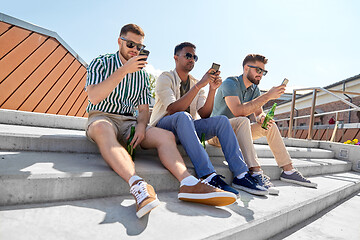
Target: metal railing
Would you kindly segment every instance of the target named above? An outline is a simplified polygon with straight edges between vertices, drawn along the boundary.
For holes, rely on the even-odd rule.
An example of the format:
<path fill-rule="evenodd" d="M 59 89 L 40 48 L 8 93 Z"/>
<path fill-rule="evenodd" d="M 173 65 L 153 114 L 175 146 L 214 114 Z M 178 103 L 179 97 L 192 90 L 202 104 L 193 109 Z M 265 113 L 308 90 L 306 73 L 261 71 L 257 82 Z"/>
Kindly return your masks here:
<path fill-rule="evenodd" d="M 351 94 L 360 96 L 360 93 L 336 90 L 329 90 L 319 87 L 314 88 L 310 88 L 294 89 L 293 92 L 291 108 L 290 114 L 290 118 L 280 119 L 276 120 L 276 122 L 285 121 L 289 121 L 289 126 L 288 137 L 290 138 L 294 136 L 293 131 L 294 119 L 296 123 L 297 119 L 304 118 L 311 118 L 309 123 L 307 139 L 312 139 L 314 124 L 314 119 L 319 116 L 331 114 L 336 114 L 336 120 L 334 130 L 331 137 L 330 141 L 333 141 L 334 139 L 339 122 L 339 113 L 343 112 L 356 111 L 360 111 L 360 107 L 333 93 Z M 317 94 L 318 91 L 322 91 L 333 96 L 338 99 L 352 108 L 341 110 L 315 114 L 315 110 Z M 312 89 L 312 103 L 310 111 L 310 115 L 300 116 L 295 117 L 294 114 L 295 110 L 296 96 L 296 92 L 301 91 L 308 91 Z"/>

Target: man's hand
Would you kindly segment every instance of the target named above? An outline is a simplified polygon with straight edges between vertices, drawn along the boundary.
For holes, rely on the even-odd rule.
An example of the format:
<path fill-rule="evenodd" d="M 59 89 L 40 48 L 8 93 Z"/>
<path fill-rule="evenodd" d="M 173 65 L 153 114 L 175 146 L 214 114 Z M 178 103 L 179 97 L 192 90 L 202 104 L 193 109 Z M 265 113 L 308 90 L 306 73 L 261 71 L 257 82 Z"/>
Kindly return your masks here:
<path fill-rule="evenodd" d="M 220 71 L 216 71 L 218 72 L 214 73 L 215 78 L 214 81 L 210 81 L 209 86 L 210 86 L 210 90 L 215 90 L 220 87 L 221 83 L 222 85 L 222 80 L 220 76 Z"/>
<path fill-rule="evenodd" d="M 131 142 L 130 143 L 131 147 L 132 145 L 135 149 L 137 145 L 141 144 L 141 143 L 145 138 L 146 126 L 145 126 L 142 124 L 137 124 L 135 128 L 135 133 L 133 138 Z M 127 138 L 128 139 L 130 136 L 127 137 Z"/>
<path fill-rule="evenodd" d="M 268 95 L 269 100 L 278 99 L 285 91 L 286 86 L 285 85 L 279 85 L 281 86 L 272 87 L 267 93 L 267 97 Z"/>
<path fill-rule="evenodd" d="M 261 126 L 263 122 L 264 122 L 266 114 L 260 114 L 260 115 L 256 117 L 256 122 L 260 124 Z M 275 122 L 272 118 L 268 123 L 267 126 L 269 130 Z"/>
<path fill-rule="evenodd" d="M 141 55 L 130 58 L 123 66 L 123 68 L 125 68 L 127 73 L 132 73 L 140 70 L 146 66 L 147 62 L 143 60 L 147 58 L 147 56 L 143 55 Z"/>
<path fill-rule="evenodd" d="M 206 86 L 209 82 L 214 82 L 216 78 L 216 75 L 214 74 L 210 74 L 214 71 L 213 69 L 209 69 L 202 78 L 196 85 L 200 88 L 202 88 Z"/>

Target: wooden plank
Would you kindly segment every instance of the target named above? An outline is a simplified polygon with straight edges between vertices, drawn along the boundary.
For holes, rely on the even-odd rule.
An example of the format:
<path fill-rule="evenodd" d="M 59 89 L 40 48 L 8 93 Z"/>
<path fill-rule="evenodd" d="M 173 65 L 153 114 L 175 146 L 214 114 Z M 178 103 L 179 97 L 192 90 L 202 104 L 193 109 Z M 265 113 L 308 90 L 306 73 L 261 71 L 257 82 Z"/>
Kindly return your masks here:
<path fill-rule="evenodd" d="M 332 134 L 334 130 L 332 129 L 328 129 L 324 134 L 322 138 L 320 139 L 322 140 L 329 141 L 331 138 Z"/>
<path fill-rule="evenodd" d="M 20 85 L 18 87 L 7 100 L 3 103 L 2 107 L 7 109 L 11 109 L 27 111 L 33 111 L 29 108 L 20 108 L 32 93 L 44 79 L 52 70 L 60 60 L 65 54 L 65 51 L 60 52 L 58 47 L 43 63 L 41 63 L 39 67 L 33 72 L 29 78 L 28 78 Z"/>
<path fill-rule="evenodd" d="M 327 129 L 317 129 L 317 130 L 313 137 L 314 140 L 320 140 L 322 136 L 326 130 Z"/>
<path fill-rule="evenodd" d="M 31 31 L 16 27 L 14 27 L 2 35 L 0 37 L 0 47 L 1 45 L 0 52 L 0 60 L 22 41 L 28 37 L 31 33 Z"/>
<path fill-rule="evenodd" d="M 79 100 L 81 99 L 82 101 L 80 106 L 76 113 L 73 115 L 76 116 L 82 117 L 84 113 L 85 111 L 86 113 L 87 101 L 87 94 L 84 89 L 81 95 L 79 99 Z"/>
<path fill-rule="evenodd" d="M 79 110 L 79 114 L 78 112 L 77 116 L 86 117 L 88 116 L 88 113 L 86 112 L 86 108 L 88 104 L 88 99 L 86 96 L 86 98 L 83 104 L 80 109 L 84 109 L 80 111 L 82 111 L 81 113 Z M 87 96 L 87 94 L 85 95 Z"/>
<path fill-rule="evenodd" d="M 300 137 L 298 138 L 303 139 L 307 139 L 309 130 L 305 129 L 306 130 L 302 130 L 304 131 L 302 132 Z"/>
<path fill-rule="evenodd" d="M 353 129 L 347 129 L 344 134 L 343 139 L 342 137 L 341 142 L 344 142 L 348 140 L 352 140 L 355 139 L 359 130 L 360 129 L 355 129 L 355 128 Z"/>
<path fill-rule="evenodd" d="M 84 89 L 86 78 L 86 73 L 79 83 L 75 90 L 72 94 L 68 100 L 65 104 L 67 104 L 71 98 L 75 100 L 72 100 L 72 103 L 70 108 L 65 115 L 75 116 L 82 104 L 84 100 L 84 95 L 85 91 Z M 60 111 L 59 114 L 62 114 Z"/>
<path fill-rule="evenodd" d="M 54 83 L 52 87 L 46 95 L 39 103 L 34 110 L 35 112 L 39 112 L 46 113 L 51 106 L 55 101 L 62 91 L 64 87 L 71 79 L 75 74 L 79 68 L 80 67 L 80 63 L 74 58 L 72 58 L 72 62 L 70 66 L 66 69 L 64 73 L 56 83 Z"/>
<path fill-rule="evenodd" d="M 80 109 L 84 101 L 86 100 L 87 96 L 84 91 L 83 89 L 75 103 L 71 108 L 66 115 L 71 116 L 77 116 L 78 112 L 79 112 L 82 110 Z"/>
<path fill-rule="evenodd" d="M 9 23 L 1 22 L 0 20 L 0 35 L 1 35 L 7 31 L 8 31 L 9 27 L 10 29 L 12 25 L 8 24 Z"/>
<path fill-rule="evenodd" d="M 44 36 L 34 33 L 33 33 L 24 41 L 19 45 L 3 58 L 0 62 L 0 83 L 2 83 L 6 77 L 20 65 L 26 59 L 41 45 L 44 43 L 47 38 Z"/>
<path fill-rule="evenodd" d="M 67 115 L 69 111 L 70 111 L 76 100 L 79 96 L 84 88 L 85 84 L 86 72 L 85 68 L 82 68 L 81 71 L 83 74 L 83 75 L 80 80 L 79 78 L 76 84 L 74 83 L 73 89 L 70 91 L 66 100 L 60 109 L 57 114 L 63 115 Z M 76 79 L 72 80 L 75 81 L 75 80 Z"/>
<path fill-rule="evenodd" d="M 48 92 L 56 81 L 58 80 L 70 64 L 72 58 L 71 56 L 67 57 L 65 55 L 67 54 L 67 50 L 60 46 L 42 65 L 39 69 L 43 66 L 45 71 L 51 71 L 43 80 L 39 81 L 32 81 L 37 84 L 36 87 L 31 94 L 18 109 L 24 111 L 34 111 L 35 108 Z M 27 80 L 24 85 L 27 85 Z"/>
<path fill-rule="evenodd" d="M 302 129 L 297 129 L 295 134 L 295 138 L 300 138 L 304 130 Z"/>
<path fill-rule="evenodd" d="M 52 105 L 47 111 L 46 113 L 57 114 L 75 87 L 79 81 L 79 79 L 81 79 L 85 73 L 86 72 L 84 67 L 80 67 L 78 71 L 75 74 L 69 81 L 63 89 L 57 98 Z"/>
<path fill-rule="evenodd" d="M 14 92 L 17 88 L 23 84 L 25 80 L 32 76 L 32 74 L 38 67 L 51 53 L 58 45 L 57 41 L 49 39 L 41 46 L 43 47 L 39 48 L 25 61 L 8 77 L 0 84 L 0 108 L 9 96 L 10 97 Z M 46 76 L 46 71 L 44 72 L 37 72 L 37 75 L 32 77 L 38 78 L 42 78 Z M 8 54 L 4 59 L 0 61 L 0 64 L 9 56 Z M 1 75 L 1 70 L 0 73 Z"/>

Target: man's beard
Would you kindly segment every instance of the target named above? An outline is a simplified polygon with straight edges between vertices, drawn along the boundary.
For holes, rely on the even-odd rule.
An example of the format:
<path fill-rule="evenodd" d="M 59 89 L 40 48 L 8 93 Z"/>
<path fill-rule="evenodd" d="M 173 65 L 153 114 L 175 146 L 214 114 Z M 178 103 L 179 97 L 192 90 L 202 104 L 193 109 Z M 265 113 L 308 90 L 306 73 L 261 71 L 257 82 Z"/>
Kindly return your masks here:
<path fill-rule="evenodd" d="M 247 77 L 248 80 L 252 83 L 256 85 L 259 85 L 260 81 L 261 80 L 256 80 L 254 76 L 249 73 L 248 73 L 246 77 Z"/>
<path fill-rule="evenodd" d="M 194 64 L 187 64 L 184 66 L 184 71 L 185 69 L 188 73 L 189 72 L 194 68 Z"/>
<path fill-rule="evenodd" d="M 133 56 L 131 56 L 127 54 L 126 54 L 125 50 L 121 49 L 120 48 L 120 53 L 123 58 L 127 61 L 132 57 Z"/>

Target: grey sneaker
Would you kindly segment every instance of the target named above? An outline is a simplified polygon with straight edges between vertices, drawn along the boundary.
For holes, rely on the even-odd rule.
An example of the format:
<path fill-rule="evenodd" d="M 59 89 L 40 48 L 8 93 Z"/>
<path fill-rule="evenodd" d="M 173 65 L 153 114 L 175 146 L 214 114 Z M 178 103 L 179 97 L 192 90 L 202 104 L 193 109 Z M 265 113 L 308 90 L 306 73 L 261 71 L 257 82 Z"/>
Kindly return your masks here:
<path fill-rule="evenodd" d="M 317 184 L 315 183 L 313 183 L 309 180 L 302 176 L 302 174 L 296 170 L 290 175 L 288 175 L 283 172 L 282 172 L 280 176 L 280 180 L 286 182 L 297 184 L 308 187 L 317 188 Z"/>
<path fill-rule="evenodd" d="M 258 174 L 260 175 L 253 176 L 258 182 L 259 185 L 264 187 L 268 190 L 269 194 L 273 195 L 277 195 L 279 194 L 279 190 L 276 188 L 274 186 L 271 182 L 269 177 L 264 174 Z"/>

